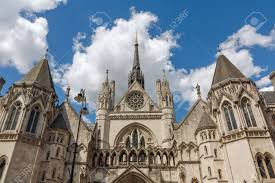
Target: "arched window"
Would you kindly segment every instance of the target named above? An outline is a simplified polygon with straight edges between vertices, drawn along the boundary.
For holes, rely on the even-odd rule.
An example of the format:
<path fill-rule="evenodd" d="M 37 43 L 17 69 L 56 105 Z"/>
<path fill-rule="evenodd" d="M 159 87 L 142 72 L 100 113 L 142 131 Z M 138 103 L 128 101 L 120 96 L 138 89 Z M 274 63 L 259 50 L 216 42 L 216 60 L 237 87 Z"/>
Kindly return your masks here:
<path fill-rule="evenodd" d="M 116 154 L 114 153 L 111 157 L 111 166 L 117 165 L 116 164 Z"/>
<path fill-rule="evenodd" d="M 131 152 L 133 153 L 130 153 L 129 158 L 129 162 L 137 162 L 137 156 L 135 152 Z"/>
<path fill-rule="evenodd" d="M 161 165 L 161 157 L 159 151 L 156 156 L 156 163 L 157 165 Z"/>
<path fill-rule="evenodd" d="M 139 155 L 139 162 L 145 162 L 146 158 L 146 155 L 144 151 L 142 151 Z"/>
<path fill-rule="evenodd" d="M 175 166 L 175 162 L 174 155 L 171 151 L 169 157 L 169 162 L 170 166 Z"/>
<path fill-rule="evenodd" d="M 56 168 L 53 168 L 52 175 L 53 180 L 54 179 L 56 175 Z"/>
<path fill-rule="evenodd" d="M 0 182 L 3 175 L 3 171 L 4 172 L 6 166 L 6 162 L 4 158 L 0 159 Z"/>
<path fill-rule="evenodd" d="M 110 157 L 108 152 L 105 156 L 105 167 L 109 167 L 109 163 Z"/>
<path fill-rule="evenodd" d="M 222 173 L 221 169 L 218 169 L 218 173 L 219 179 L 222 179 Z"/>
<path fill-rule="evenodd" d="M 41 181 L 45 181 L 46 175 L 46 171 L 44 171 L 42 172 Z"/>
<path fill-rule="evenodd" d="M 133 131 L 132 137 L 132 141 L 133 147 L 138 148 L 138 133 L 136 129 Z"/>
<path fill-rule="evenodd" d="M 125 151 L 124 151 L 120 154 L 119 158 L 119 162 L 127 162 L 127 155 Z"/>
<path fill-rule="evenodd" d="M 103 166 L 104 164 L 103 153 L 100 153 L 99 158 L 98 164 L 99 166 Z"/>
<path fill-rule="evenodd" d="M 217 149 L 214 149 L 214 153 L 216 159 L 217 157 Z"/>
<path fill-rule="evenodd" d="M 208 151 L 206 146 L 204 146 L 204 150 L 206 155 L 208 155 Z"/>
<path fill-rule="evenodd" d="M 60 151 L 60 147 L 58 147 L 56 153 L 56 157 L 59 157 Z"/>
<path fill-rule="evenodd" d="M 140 147 L 143 148 L 145 147 L 145 143 L 144 138 L 142 135 L 140 142 Z"/>
<path fill-rule="evenodd" d="M 131 148 L 131 144 L 130 139 L 131 138 L 127 137 L 126 142 L 126 148 L 129 149 Z"/>
<path fill-rule="evenodd" d="M 164 165 L 168 165 L 169 161 L 168 163 L 168 157 L 166 153 L 164 153 L 163 156 L 163 163 Z"/>
<path fill-rule="evenodd" d="M 22 106 L 20 102 L 17 102 L 12 106 L 11 111 L 9 117 L 6 123 L 5 130 L 15 130 L 20 114 L 21 114 Z"/>
<path fill-rule="evenodd" d="M 39 107 L 37 106 L 35 106 L 32 110 L 30 114 L 26 130 L 27 131 L 25 132 L 34 133 L 36 132 L 36 128 L 39 120 L 40 110 L 39 112 Z"/>
<path fill-rule="evenodd" d="M 257 162 L 261 176 L 263 177 L 261 178 L 267 178 L 266 172 L 264 166 L 262 157 L 258 156 L 257 158 Z"/>
<path fill-rule="evenodd" d="M 212 168 L 208 167 L 208 173 L 211 178 L 212 176 L 212 174 L 211 169 Z"/>
<path fill-rule="evenodd" d="M 50 151 L 48 151 L 46 156 L 46 160 L 49 160 L 50 156 Z"/>
<path fill-rule="evenodd" d="M 227 102 L 225 102 L 223 106 L 224 113 L 228 128 L 229 132 L 230 131 L 234 129 L 237 129 L 237 126 L 233 110 L 231 105 Z"/>
<path fill-rule="evenodd" d="M 271 160 L 267 155 L 265 158 L 265 163 L 269 174 L 270 178 L 275 178 L 274 170 L 272 166 Z"/>
<path fill-rule="evenodd" d="M 149 164 L 152 165 L 154 164 L 154 154 L 151 152 L 149 155 Z"/>
<path fill-rule="evenodd" d="M 96 167 L 97 165 L 97 155 L 96 152 L 93 156 L 92 165 L 92 167 Z"/>
<path fill-rule="evenodd" d="M 256 126 L 256 121 L 253 113 L 252 110 L 250 102 L 247 98 L 244 98 L 242 101 L 242 108 L 245 118 L 246 122 L 248 127 L 256 127 L 257 125 Z"/>

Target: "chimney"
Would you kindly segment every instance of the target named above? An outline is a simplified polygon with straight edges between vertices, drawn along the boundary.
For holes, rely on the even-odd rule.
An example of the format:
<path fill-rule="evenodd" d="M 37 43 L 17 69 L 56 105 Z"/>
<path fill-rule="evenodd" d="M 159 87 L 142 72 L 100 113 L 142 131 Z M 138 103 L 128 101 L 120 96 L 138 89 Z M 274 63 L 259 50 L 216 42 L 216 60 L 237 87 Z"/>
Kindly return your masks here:
<path fill-rule="evenodd" d="M 3 77 L 0 77 L 0 94 L 1 92 L 1 91 L 5 83 L 5 81 Z"/>
<path fill-rule="evenodd" d="M 274 92 L 275 90 L 275 71 L 272 71 L 269 77 L 269 79 L 271 80 L 273 87 Z"/>

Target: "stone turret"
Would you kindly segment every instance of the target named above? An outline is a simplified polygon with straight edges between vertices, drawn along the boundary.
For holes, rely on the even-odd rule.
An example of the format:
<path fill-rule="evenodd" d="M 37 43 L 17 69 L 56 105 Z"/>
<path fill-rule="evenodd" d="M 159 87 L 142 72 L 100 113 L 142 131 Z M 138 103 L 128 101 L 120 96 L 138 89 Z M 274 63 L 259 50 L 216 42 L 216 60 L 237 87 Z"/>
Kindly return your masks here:
<path fill-rule="evenodd" d="M 5 83 L 5 81 L 3 77 L 0 77 L 0 93 L 1 93 L 3 86 Z"/>
<path fill-rule="evenodd" d="M 274 92 L 275 90 L 275 71 L 272 71 L 269 77 L 269 79 L 271 80 L 273 87 Z"/>

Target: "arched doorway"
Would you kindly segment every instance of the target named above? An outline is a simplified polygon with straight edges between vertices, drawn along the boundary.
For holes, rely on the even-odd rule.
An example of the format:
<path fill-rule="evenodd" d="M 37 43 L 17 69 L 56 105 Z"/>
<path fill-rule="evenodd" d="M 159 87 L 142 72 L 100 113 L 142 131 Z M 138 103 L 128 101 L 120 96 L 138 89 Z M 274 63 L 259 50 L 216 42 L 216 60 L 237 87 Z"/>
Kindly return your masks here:
<path fill-rule="evenodd" d="M 148 183 L 148 181 L 146 181 L 146 178 L 139 174 L 134 172 L 130 173 L 129 173 L 121 177 L 113 183 L 129 183 L 127 182 L 132 183 Z"/>

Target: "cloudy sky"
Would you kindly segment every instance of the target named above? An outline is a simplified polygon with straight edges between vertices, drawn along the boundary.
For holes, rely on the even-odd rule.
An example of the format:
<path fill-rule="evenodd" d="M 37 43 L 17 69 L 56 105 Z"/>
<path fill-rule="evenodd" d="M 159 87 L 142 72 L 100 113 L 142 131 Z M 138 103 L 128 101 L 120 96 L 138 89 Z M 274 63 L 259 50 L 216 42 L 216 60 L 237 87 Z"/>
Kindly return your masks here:
<path fill-rule="evenodd" d="M 127 89 L 127 76 L 132 65 L 135 35 L 137 32 L 139 44 L 141 66 L 145 76 L 146 89 L 151 97 L 155 98 L 155 80 L 162 77 L 162 70 L 165 69 L 174 95 L 178 122 L 197 98 L 194 87 L 198 84 L 201 86 L 202 94 L 205 99 L 211 83 L 215 66 L 215 59 L 220 54 L 224 54 L 248 77 L 255 81 L 261 90 L 272 90 L 271 84 L 268 78 L 268 74 L 275 69 L 275 16 L 272 9 L 275 3 L 270 0 L 263 3 L 248 0 L 238 4 L 232 3 L 228 0 L 221 2 L 217 0 L 209 2 L 179 1 L 158 3 L 148 2 L 141 2 L 97 1 L 85 0 L 81 1 L 65 0 L 14 0 L 14 1 L 0 1 L 0 73 L 7 81 L 3 93 L 7 91 L 9 86 L 15 81 L 20 79 L 45 53 L 48 47 L 53 77 L 60 101 L 64 100 L 64 91 L 69 84 L 71 88 L 71 96 L 75 96 L 82 87 L 86 89 L 90 110 L 94 110 L 96 100 L 101 84 L 105 77 L 105 69 L 110 70 L 109 78 L 116 81 L 116 100 L 120 99 Z M 93 111 L 88 120 L 94 121 Z"/>

